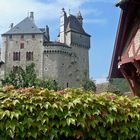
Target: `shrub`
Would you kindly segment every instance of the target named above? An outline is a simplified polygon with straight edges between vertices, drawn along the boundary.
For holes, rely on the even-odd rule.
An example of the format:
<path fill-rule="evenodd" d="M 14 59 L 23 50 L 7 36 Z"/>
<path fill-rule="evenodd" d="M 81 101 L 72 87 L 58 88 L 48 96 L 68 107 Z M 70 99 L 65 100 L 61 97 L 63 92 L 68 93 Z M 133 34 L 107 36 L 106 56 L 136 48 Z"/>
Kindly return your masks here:
<path fill-rule="evenodd" d="M 16 71 L 12 70 L 9 74 L 10 75 L 6 75 L 8 76 L 3 80 L 2 79 L 2 84 L 5 85 L 12 85 L 16 87 L 16 88 L 25 87 L 30 87 L 35 85 L 35 82 L 37 78 L 35 71 L 35 64 L 33 63 L 29 64 L 31 65 L 26 66 L 25 70 L 21 67 L 20 66 L 16 68 L 18 69 L 14 70 Z"/>
<path fill-rule="evenodd" d="M 56 91 L 61 88 L 59 87 L 57 82 L 54 80 L 48 79 L 44 80 L 38 79 L 35 71 L 35 64 L 33 63 L 29 64 L 31 65 L 26 66 L 26 67 L 25 71 L 22 67 L 17 67 L 17 70 L 15 71 L 12 70 L 7 77 L 3 80 L 2 79 L 2 84 L 5 85 L 12 85 L 17 88 L 26 87 L 30 87 L 34 86 L 37 87 L 41 87 L 48 88 L 50 90 L 54 90 Z"/>
<path fill-rule="evenodd" d="M 6 88 L 0 90 L 0 139 L 4 139 L 8 140 L 13 139 L 26 139 L 63 140 L 77 140 L 75 139 L 92 140 L 92 139 L 101 140 L 106 139 L 111 140 L 140 139 L 140 99 L 137 97 L 124 97 L 109 93 L 104 93 L 96 95 L 89 92 L 82 91 L 81 89 L 66 89 L 58 92 L 50 91 L 46 89 L 33 88 L 29 88 L 14 90 L 12 86 L 11 88 L 6 87 Z"/>
<path fill-rule="evenodd" d="M 128 86 L 128 84 L 124 78 L 113 78 L 109 80 L 110 84 L 116 87 L 116 89 L 119 89 L 117 90 L 121 92 L 119 93 L 129 92 L 130 90 Z"/>
<path fill-rule="evenodd" d="M 35 87 L 39 87 L 46 88 L 49 90 L 55 90 L 56 91 L 61 89 L 61 88 L 55 80 L 49 79 L 44 80 L 38 79 L 36 79 L 35 83 Z"/>
<path fill-rule="evenodd" d="M 96 86 L 94 82 L 92 80 L 88 79 L 84 79 L 82 82 L 82 88 L 87 91 L 96 91 Z"/>

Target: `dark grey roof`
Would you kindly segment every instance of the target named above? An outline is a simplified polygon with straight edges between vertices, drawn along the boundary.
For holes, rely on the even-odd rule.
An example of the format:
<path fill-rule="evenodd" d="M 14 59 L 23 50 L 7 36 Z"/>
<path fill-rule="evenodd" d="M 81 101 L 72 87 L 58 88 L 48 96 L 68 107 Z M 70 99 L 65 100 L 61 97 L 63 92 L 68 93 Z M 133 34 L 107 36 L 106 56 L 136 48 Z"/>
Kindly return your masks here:
<path fill-rule="evenodd" d="M 41 32 L 45 32 L 45 28 L 39 28 Z"/>
<path fill-rule="evenodd" d="M 42 32 L 35 24 L 33 20 L 28 17 L 27 17 L 15 26 L 9 30 L 9 31 L 1 35 L 17 34 L 42 34 Z"/>
<path fill-rule="evenodd" d="M 90 35 L 85 32 L 82 26 L 76 17 L 76 16 L 71 15 L 68 17 L 68 21 L 66 31 L 70 31 L 71 30 L 85 35 L 90 36 Z"/>
<path fill-rule="evenodd" d="M 116 6 L 119 6 L 126 3 L 127 2 L 131 1 L 129 0 L 118 0 L 116 4 Z"/>

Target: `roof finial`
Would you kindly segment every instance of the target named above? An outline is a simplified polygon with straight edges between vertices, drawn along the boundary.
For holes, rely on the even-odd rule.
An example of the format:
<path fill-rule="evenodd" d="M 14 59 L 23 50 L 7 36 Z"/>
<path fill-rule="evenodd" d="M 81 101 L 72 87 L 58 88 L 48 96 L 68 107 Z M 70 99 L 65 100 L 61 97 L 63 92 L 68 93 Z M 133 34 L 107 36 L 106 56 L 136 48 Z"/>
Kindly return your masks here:
<path fill-rule="evenodd" d="M 80 10 L 80 7 L 77 14 L 77 17 L 82 17 Z"/>
<path fill-rule="evenodd" d="M 63 7 L 62 9 L 63 13 L 65 10 Z"/>
<path fill-rule="evenodd" d="M 77 17 L 82 17 L 80 10 L 80 5 L 78 8 Z"/>
<path fill-rule="evenodd" d="M 30 16 L 30 12 L 28 10 L 27 15 L 28 18 Z"/>
<path fill-rule="evenodd" d="M 70 7 L 68 12 L 69 16 L 71 11 L 70 10 Z"/>
<path fill-rule="evenodd" d="M 13 28 L 14 24 L 15 23 L 11 23 L 10 26 L 11 30 Z"/>

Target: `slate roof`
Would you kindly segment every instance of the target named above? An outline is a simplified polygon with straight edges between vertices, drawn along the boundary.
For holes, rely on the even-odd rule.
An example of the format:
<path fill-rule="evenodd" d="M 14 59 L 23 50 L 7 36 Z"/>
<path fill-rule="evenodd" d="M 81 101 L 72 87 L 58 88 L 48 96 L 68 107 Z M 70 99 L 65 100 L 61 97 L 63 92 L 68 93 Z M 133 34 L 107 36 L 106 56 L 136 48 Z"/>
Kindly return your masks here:
<path fill-rule="evenodd" d="M 28 17 L 27 17 L 19 23 L 8 31 L 5 33 L 1 35 L 19 34 L 42 34 L 43 33 L 35 24 L 33 20 Z"/>
<path fill-rule="evenodd" d="M 45 32 L 45 28 L 39 28 L 41 32 Z"/>
<path fill-rule="evenodd" d="M 131 1 L 129 0 L 118 0 L 116 4 L 116 6 L 119 6 L 126 3 L 127 2 Z"/>
<path fill-rule="evenodd" d="M 67 20 L 68 22 L 67 21 L 67 26 L 66 31 L 70 31 L 71 30 L 85 35 L 90 36 L 90 35 L 85 32 L 82 26 L 76 17 L 77 16 L 70 15 Z"/>

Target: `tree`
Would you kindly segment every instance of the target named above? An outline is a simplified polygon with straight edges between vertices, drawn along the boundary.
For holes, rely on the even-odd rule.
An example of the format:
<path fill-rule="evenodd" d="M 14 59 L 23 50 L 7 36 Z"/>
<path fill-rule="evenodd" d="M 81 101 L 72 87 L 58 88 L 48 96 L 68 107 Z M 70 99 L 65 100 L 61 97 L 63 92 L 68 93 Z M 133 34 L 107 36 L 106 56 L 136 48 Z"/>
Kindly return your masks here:
<path fill-rule="evenodd" d="M 123 78 L 114 78 L 109 81 L 109 82 L 118 89 L 121 93 L 128 92 L 129 90 L 128 84 L 127 83 L 125 79 Z"/>
<path fill-rule="evenodd" d="M 39 87 L 48 88 L 50 90 L 54 90 L 56 91 L 61 88 L 59 87 L 57 82 L 54 80 L 49 79 L 45 80 L 38 79 L 35 71 L 35 64 L 33 63 L 29 64 L 31 65 L 26 66 L 25 70 L 21 67 L 16 67 L 18 68 L 14 71 L 12 70 L 7 77 L 3 80 L 2 79 L 2 84 L 5 85 L 12 85 L 17 88 L 24 87 L 33 87 L 31 86 Z"/>
<path fill-rule="evenodd" d="M 49 79 L 44 80 L 38 79 L 36 79 L 35 82 L 35 86 L 40 87 L 46 88 L 50 90 L 55 90 L 56 91 L 60 89 L 61 89 L 61 88 L 55 80 Z"/>
<path fill-rule="evenodd" d="M 23 81 L 23 87 L 28 87 L 35 86 L 35 82 L 37 78 L 37 76 L 35 70 L 35 64 L 33 63 L 29 65 L 28 65 L 24 71 L 23 68 L 21 74 Z"/>
<path fill-rule="evenodd" d="M 26 66 L 25 70 L 23 69 L 21 68 L 23 67 L 18 66 L 20 67 L 16 67 L 16 70 L 12 70 L 7 77 L 3 80 L 2 79 L 2 84 L 5 85 L 10 84 L 16 87 L 16 88 L 25 87 L 29 87 L 34 86 L 35 82 L 35 81 L 37 78 L 35 71 L 35 64 L 33 63 L 29 64 L 31 65 Z"/>
<path fill-rule="evenodd" d="M 84 90 L 90 91 L 94 91 L 95 92 L 96 91 L 96 87 L 95 83 L 91 80 L 90 79 L 86 79 L 82 81 L 82 86 Z"/>

